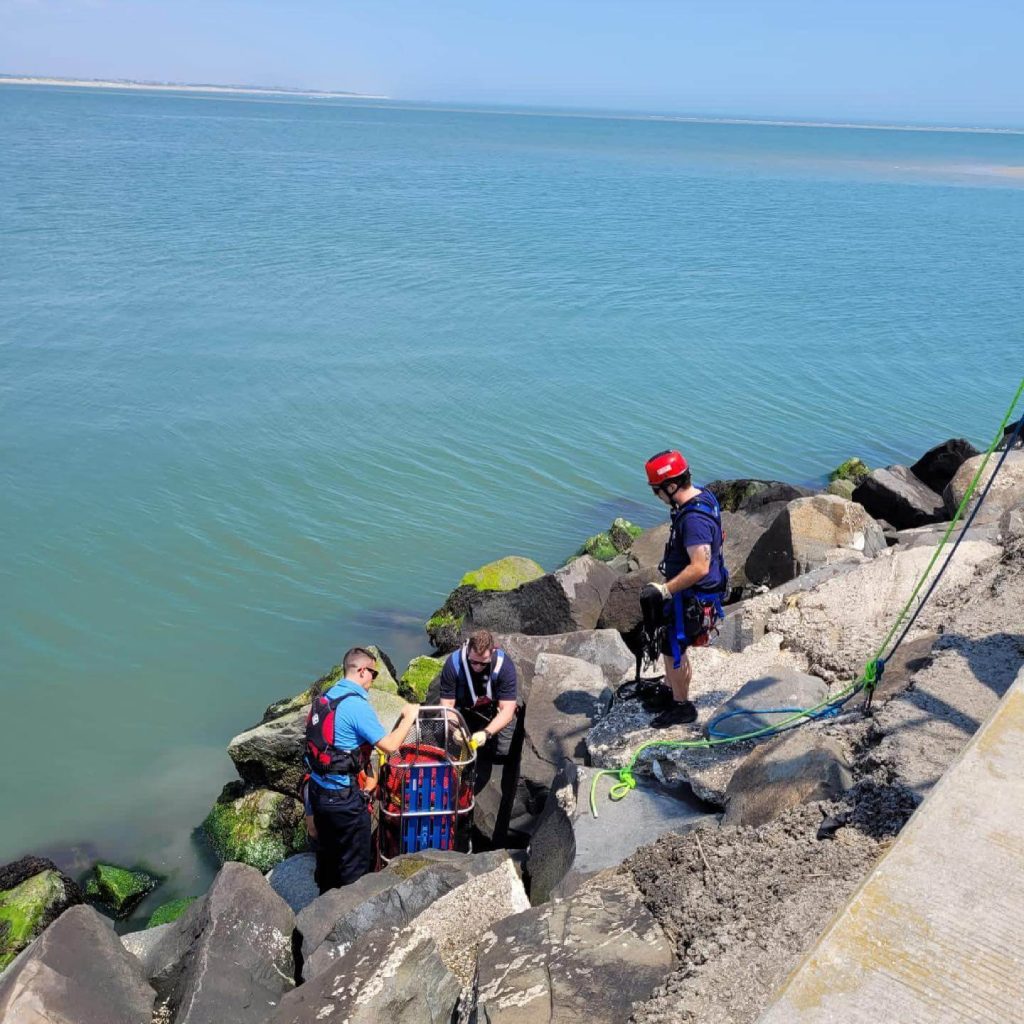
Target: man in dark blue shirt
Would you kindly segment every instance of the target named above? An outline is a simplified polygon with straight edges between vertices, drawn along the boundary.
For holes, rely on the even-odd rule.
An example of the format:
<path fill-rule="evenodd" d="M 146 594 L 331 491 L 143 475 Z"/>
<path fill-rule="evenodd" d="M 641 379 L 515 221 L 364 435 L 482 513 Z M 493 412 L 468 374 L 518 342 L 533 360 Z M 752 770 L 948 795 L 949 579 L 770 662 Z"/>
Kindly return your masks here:
<path fill-rule="evenodd" d="M 308 803 L 307 812 L 312 814 L 317 842 L 315 878 L 321 893 L 355 881 L 370 870 L 372 861 L 371 824 L 366 798 L 360 788 L 357 771 L 344 772 L 311 772 L 306 797 Z M 351 753 L 353 769 L 358 762 L 366 770 L 373 747 L 387 754 L 394 753 L 401 746 L 417 718 L 418 708 L 408 703 L 403 709 L 398 725 L 389 733 L 380 722 L 366 695 L 377 675 L 375 654 L 363 648 L 355 647 L 346 652 L 343 661 L 344 676 L 324 694 L 328 701 L 337 702 L 334 712 L 333 735 L 325 738 L 336 755 Z"/>
<path fill-rule="evenodd" d="M 515 734 L 518 702 L 518 679 L 511 657 L 496 645 L 493 635 L 485 628 L 474 632 L 462 646 L 450 655 L 443 666 L 440 678 L 440 701 L 443 706 L 459 709 L 472 732 L 472 738 L 477 750 L 477 769 L 474 789 L 478 793 L 489 782 L 495 763 L 504 763 L 510 752 Z"/>
<path fill-rule="evenodd" d="M 695 722 L 698 710 L 688 698 L 692 671 L 686 647 L 706 645 L 716 621 L 724 615 L 721 599 L 728 586 L 728 575 L 722 554 L 723 540 L 720 509 L 713 493 L 694 487 L 686 459 L 677 451 L 665 451 L 651 458 L 646 465 L 648 481 L 655 495 L 671 508 L 671 529 L 660 570 L 666 582 L 649 584 L 641 593 L 641 600 L 662 602 L 662 612 L 667 624 L 662 652 L 665 657 L 665 676 L 671 687 L 673 700 L 669 707 L 651 721 L 652 728 L 661 728 Z"/>

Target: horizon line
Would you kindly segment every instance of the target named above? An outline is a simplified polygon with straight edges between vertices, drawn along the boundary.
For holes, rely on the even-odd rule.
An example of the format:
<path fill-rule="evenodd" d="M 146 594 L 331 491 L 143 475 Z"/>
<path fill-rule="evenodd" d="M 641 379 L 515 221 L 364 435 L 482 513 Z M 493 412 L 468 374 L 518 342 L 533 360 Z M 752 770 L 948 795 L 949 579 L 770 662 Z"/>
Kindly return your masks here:
<path fill-rule="evenodd" d="M 398 99 L 378 94 L 367 94 L 349 91 L 253 85 L 175 82 L 129 79 L 92 79 L 47 75 L 15 74 L 0 72 L 0 84 L 112 89 L 120 88 L 138 91 L 185 92 L 280 96 L 302 98 L 385 101 L 396 106 L 445 112 L 467 112 L 530 116 L 567 117 L 749 126 L 959 133 L 1009 135 L 1024 135 L 1024 127 L 981 125 L 956 125 L 933 122 L 919 123 L 879 122 L 748 115 L 710 115 L 652 112 L 641 110 L 523 104 L 476 104 L 471 101 L 443 101 Z"/>

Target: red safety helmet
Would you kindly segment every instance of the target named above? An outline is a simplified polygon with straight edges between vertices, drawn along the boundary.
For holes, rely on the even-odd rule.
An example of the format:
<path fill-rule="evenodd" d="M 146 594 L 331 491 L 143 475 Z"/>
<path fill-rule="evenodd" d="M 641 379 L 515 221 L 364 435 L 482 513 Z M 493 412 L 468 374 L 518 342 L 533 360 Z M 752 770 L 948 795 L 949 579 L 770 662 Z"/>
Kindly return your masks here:
<path fill-rule="evenodd" d="M 688 462 L 678 450 L 666 450 L 655 455 L 646 462 L 645 467 L 648 481 L 650 485 L 656 487 L 661 485 L 664 481 L 678 477 L 688 470 Z"/>

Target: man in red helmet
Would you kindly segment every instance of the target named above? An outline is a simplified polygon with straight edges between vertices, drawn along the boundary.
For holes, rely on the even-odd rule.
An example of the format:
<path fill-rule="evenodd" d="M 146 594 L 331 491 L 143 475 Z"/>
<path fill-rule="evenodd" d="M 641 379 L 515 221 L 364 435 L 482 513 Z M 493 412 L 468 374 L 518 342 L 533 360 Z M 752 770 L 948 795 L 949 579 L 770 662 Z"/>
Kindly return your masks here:
<path fill-rule="evenodd" d="M 662 653 L 665 657 L 665 674 L 672 691 L 672 704 L 652 720 L 651 727 L 662 728 L 695 722 L 698 710 L 688 697 L 692 670 L 686 648 L 706 644 L 716 621 L 724 616 L 721 600 L 728 591 L 728 576 L 722 552 L 723 540 L 720 508 L 714 495 L 693 485 L 687 460 L 676 450 L 667 450 L 652 457 L 646 464 L 647 479 L 655 495 L 671 508 L 671 531 L 659 569 L 666 582 L 648 584 L 641 592 L 641 604 L 656 608 L 659 604 L 664 630 Z"/>

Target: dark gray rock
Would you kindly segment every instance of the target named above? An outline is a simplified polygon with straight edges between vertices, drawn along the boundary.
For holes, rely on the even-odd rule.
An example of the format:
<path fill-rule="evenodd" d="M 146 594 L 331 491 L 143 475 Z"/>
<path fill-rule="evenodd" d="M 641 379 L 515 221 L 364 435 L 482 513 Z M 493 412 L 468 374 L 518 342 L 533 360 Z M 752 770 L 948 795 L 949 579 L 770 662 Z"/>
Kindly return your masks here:
<path fill-rule="evenodd" d="M 751 752 L 733 775 L 726 790 L 727 805 L 722 825 L 738 825 L 759 826 L 773 820 L 793 806 L 816 800 L 835 799 L 852 785 L 850 766 L 837 742 L 807 728 L 781 734 Z"/>
<path fill-rule="evenodd" d="M 283 995 L 294 987 L 295 968 L 292 947 L 295 916 L 257 869 L 232 861 L 222 867 L 206 895 L 194 902 L 181 918 L 167 926 L 159 941 L 145 952 L 141 962 L 147 977 L 169 1007 L 175 1024 L 246 1024 L 267 1021 Z"/>
<path fill-rule="evenodd" d="M 1012 447 L 1017 448 L 1024 447 L 1024 429 L 1018 430 L 1021 421 L 1017 421 L 1008 425 L 1004 430 L 1003 437 L 996 450 L 1006 450 L 1010 445 L 1011 440 L 1016 436 L 1016 440 Z"/>
<path fill-rule="evenodd" d="M 314 877 L 316 858 L 315 853 L 301 853 L 285 859 L 265 875 L 272 888 L 289 906 L 293 912 L 298 913 L 320 896 Z"/>
<path fill-rule="evenodd" d="M 887 468 L 874 470 L 854 491 L 853 500 L 862 505 L 871 516 L 885 520 L 898 530 L 920 526 L 940 521 L 946 517 L 941 496 L 916 477 L 907 467 L 895 465 Z"/>
<path fill-rule="evenodd" d="M 780 668 L 772 673 L 749 681 L 711 714 L 709 721 L 713 721 L 730 712 L 741 712 L 716 723 L 715 729 L 718 735 L 738 736 L 780 723 L 789 716 L 782 714 L 766 714 L 765 709 L 795 708 L 800 709 L 815 707 L 828 697 L 828 685 L 820 678 L 798 671 Z"/>
<path fill-rule="evenodd" d="M 297 927 L 303 939 L 303 977 L 306 982 L 329 969 L 366 936 L 374 932 L 404 928 L 438 899 L 473 878 L 491 871 L 508 859 L 507 851 L 501 850 L 475 855 L 435 850 L 398 857 L 383 871 L 369 874 L 348 886 L 329 891 L 304 908 L 297 917 Z"/>
<path fill-rule="evenodd" d="M 0 1019 L 6 1024 L 150 1024 L 155 993 L 146 980 L 139 962 L 123 947 L 110 922 L 90 907 L 79 905 L 66 910 L 0 977 Z"/>
<path fill-rule="evenodd" d="M 789 504 L 755 543 L 745 565 L 746 576 L 752 585 L 776 587 L 798 576 L 840 560 L 861 560 L 885 550 L 886 544 L 882 530 L 860 505 L 834 495 L 823 494 L 797 499 Z"/>
<path fill-rule="evenodd" d="M 968 440 L 961 438 L 953 438 L 933 447 L 910 467 L 910 472 L 918 479 L 933 491 L 940 494 L 953 478 L 964 461 L 980 453 Z"/>
<path fill-rule="evenodd" d="M 554 1024 L 571 1021 L 585 1021 L 589 1024 L 621 1024 L 630 1017 L 634 1002 L 646 1000 L 671 970 L 674 961 L 672 945 L 644 905 L 642 897 L 628 872 L 607 871 L 587 880 L 567 899 L 537 907 L 499 922 L 482 937 L 479 956 L 476 1019 L 482 1024 Z"/>
<path fill-rule="evenodd" d="M 527 583 L 511 591 L 481 591 L 471 596 L 462 628 L 464 635 L 481 626 L 500 633 L 525 633 L 531 635 L 550 635 L 595 628 L 612 585 L 619 576 L 614 570 L 590 556 L 586 555 L 575 559 L 555 572 Z"/>
<path fill-rule="evenodd" d="M 535 666 L 535 674 L 525 718 L 525 739 L 521 764 L 521 775 L 531 788 L 545 790 L 549 788 L 562 761 L 567 757 L 582 763 L 586 755 L 586 735 L 595 722 L 610 709 L 613 693 L 598 667 L 580 659 L 544 653 L 538 656 Z"/>

